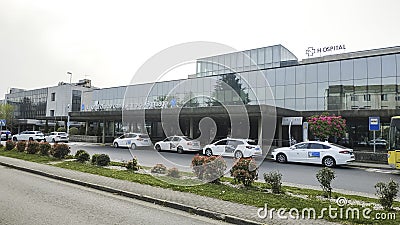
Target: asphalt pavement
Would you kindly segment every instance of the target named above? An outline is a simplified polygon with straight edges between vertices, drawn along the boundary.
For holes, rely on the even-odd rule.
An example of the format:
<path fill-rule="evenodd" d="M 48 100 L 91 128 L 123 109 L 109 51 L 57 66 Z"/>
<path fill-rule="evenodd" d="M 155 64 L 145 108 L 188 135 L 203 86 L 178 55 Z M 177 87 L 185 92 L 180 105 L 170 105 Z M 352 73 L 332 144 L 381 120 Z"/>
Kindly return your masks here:
<path fill-rule="evenodd" d="M 330 225 L 337 224 L 318 219 L 314 220 L 281 219 L 275 214 L 273 218 L 261 218 L 257 216 L 258 208 L 252 206 L 235 203 L 197 195 L 190 193 L 180 192 L 121 180 L 59 168 L 53 166 L 24 161 L 22 160 L 0 156 L 0 165 L 32 173 L 50 178 L 91 188 L 131 198 L 172 208 L 218 220 L 222 220 L 229 223 L 240 224 L 266 224 L 273 225 L 277 224 L 281 225 L 302 224 L 312 225 L 313 224 Z M 70 206 L 65 208 L 81 207 L 76 205 L 81 204 L 85 204 L 85 201 L 74 204 L 74 200 L 80 197 L 90 200 L 80 195 L 72 196 L 69 194 L 65 196 L 53 197 L 55 208 L 64 197 Z M 70 209 L 56 213 L 55 216 L 62 216 L 66 220 L 74 216 L 71 212 L 77 209 Z M 2 204 L 1 215 L 13 213 L 8 204 Z M 28 197 L 31 192 L 41 192 L 34 187 L 28 190 L 21 190 Z M 18 214 L 12 214 L 12 218 L 16 218 L 16 223 L 9 224 L 26 224 L 24 220 L 19 221 Z M 23 203 L 11 205 L 14 208 L 25 207 Z M 37 210 L 27 207 L 28 213 L 35 214 Z M 21 186 L 35 186 L 34 182 L 27 182 Z M 106 202 L 101 205 L 104 207 L 117 207 Z M 86 224 L 73 217 L 75 224 Z M 167 217 L 169 220 L 177 224 L 179 220 Z M 57 220 L 55 219 L 48 224 L 57 224 L 61 219 Z M 101 210 L 100 212 L 103 217 L 107 217 L 109 215 Z M 165 224 L 164 219 L 150 224 L 162 223 Z M 153 216 L 144 212 L 141 217 Z M 12 186 L 6 186 L 3 188 L 13 190 Z M 29 200 L 32 205 L 37 200 Z M 118 219 L 111 224 L 119 224 Z M 38 197 L 46 194 L 44 193 L 38 193 Z M 133 219 L 129 224 L 136 224 Z M 12 179 L 12 174 L 6 179 Z M 130 211 L 127 208 L 124 215 Z M 2 167 L 0 170 L 9 170 Z M 1 182 L 3 185 L 9 182 Z M 49 205 L 46 201 L 43 205 Z M 12 201 L 12 198 L 7 200 L 5 201 Z M 94 206 L 93 210 L 98 209 Z"/>

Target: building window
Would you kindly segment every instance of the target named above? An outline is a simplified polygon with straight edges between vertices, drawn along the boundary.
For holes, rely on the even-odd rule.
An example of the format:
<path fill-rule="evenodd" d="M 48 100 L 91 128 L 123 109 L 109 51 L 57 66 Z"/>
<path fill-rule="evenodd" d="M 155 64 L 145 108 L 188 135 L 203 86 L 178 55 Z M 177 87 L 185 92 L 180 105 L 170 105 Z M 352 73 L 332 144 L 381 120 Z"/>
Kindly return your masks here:
<path fill-rule="evenodd" d="M 387 94 L 382 94 L 381 97 L 381 101 L 388 101 Z"/>
<path fill-rule="evenodd" d="M 352 95 L 350 96 L 351 100 L 352 101 L 358 101 L 358 96 L 356 95 Z"/>
<path fill-rule="evenodd" d="M 371 101 L 371 95 L 369 94 L 364 94 L 364 101 Z"/>
<path fill-rule="evenodd" d="M 55 94 L 57 93 L 51 93 L 51 101 L 55 101 Z"/>
<path fill-rule="evenodd" d="M 54 110 L 50 110 L 50 116 L 53 117 L 54 117 L 55 113 L 55 111 Z"/>
<path fill-rule="evenodd" d="M 398 101 L 400 101 L 400 95 L 396 96 L 395 95 L 395 100 Z"/>

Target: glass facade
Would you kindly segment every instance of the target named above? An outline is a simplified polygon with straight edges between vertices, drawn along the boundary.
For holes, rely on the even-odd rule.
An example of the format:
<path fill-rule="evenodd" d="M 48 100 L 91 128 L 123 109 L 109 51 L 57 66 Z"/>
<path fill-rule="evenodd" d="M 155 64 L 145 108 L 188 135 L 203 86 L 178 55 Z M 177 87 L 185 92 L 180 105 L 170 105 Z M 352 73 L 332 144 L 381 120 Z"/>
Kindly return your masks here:
<path fill-rule="evenodd" d="M 46 109 L 48 90 L 47 88 L 41 88 L 43 89 L 38 89 L 26 91 L 22 91 L 8 94 L 6 99 L 7 103 L 14 106 L 14 114 L 17 119 L 34 119 L 38 117 L 42 117 L 46 115 Z"/>
<path fill-rule="evenodd" d="M 189 79 L 168 81 L 151 84 L 130 85 L 124 102 L 125 87 L 110 88 L 93 91 L 92 101 L 87 106 L 86 110 L 97 109 L 95 105 L 102 105 L 103 110 L 120 108 L 133 109 L 165 108 L 178 106 L 189 107 L 203 107 L 221 104 L 228 105 L 243 104 L 274 104 L 278 107 L 301 111 L 368 109 L 400 109 L 400 96 L 398 83 L 400 75 L 400 54 L 393 54 L 305 64 L 251 71 L 245 71 L 234 73 L 228 72 L 224 74 L 220 68 L 216 67 L 213 71 L 220 74 L 209 77 L 200 77 Z M 258 55 L 258 48 L 253 53 Z M 237 63 L 237 68 L 243 64 Z M 265 59 L 265 51 L 264 56 L 260 60 Z M 259 61 L 259 57 L 253 60 Z M 244 67 L 248 66 L 244 63 Z"/>

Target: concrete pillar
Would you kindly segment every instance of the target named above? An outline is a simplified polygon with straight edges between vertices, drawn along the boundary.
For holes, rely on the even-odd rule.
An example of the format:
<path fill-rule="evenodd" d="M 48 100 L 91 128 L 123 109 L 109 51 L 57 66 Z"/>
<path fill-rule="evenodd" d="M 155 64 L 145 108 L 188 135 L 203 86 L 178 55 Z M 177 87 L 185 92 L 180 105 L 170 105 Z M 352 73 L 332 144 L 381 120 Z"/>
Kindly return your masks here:
<path fill-rule="evenodd" d="M 277 123 L 278 140 L 278 147 L 282 147 L 283 129 L 282 131 L 282 118 L 278 118 Z"/>
<path fill-rule="evenodd" d="M 193 118 L 190 118 L 189 123 L 189 138 L 193 139 L 194 134 L 193 131 Z"/>
<path fill-rule="evenodd" d="M 87 136 L 88 135 L 89 121 L 86 121 L 85 124 L 85 135 Z"/>
<path fill-rule="evenodd" d="M 105 144 L 105 137 L 106 123 L 105 119 L 103 119 L 102 135 L 102 144 Z"/>
<path fill-rule="evenodd" d="M 36 129 L 36 127 L 34 123 L 33 125 L 33 131 L 37 130 Z"/>
<path fill-rule="evenodd" d="M 260 116 L 257 120 L 258 124 L 257 123 L 258 127 L 258 146 L 259 144 L 262 148 L 263 139 L 262 141 L 263 137 L 262 132 L 263 128 L 262 119 Z"/>
<path fill-rule="evenodd" d="M 115 137 L 115 121 L 110 122 L 112 123 L 112 136 Z"/>

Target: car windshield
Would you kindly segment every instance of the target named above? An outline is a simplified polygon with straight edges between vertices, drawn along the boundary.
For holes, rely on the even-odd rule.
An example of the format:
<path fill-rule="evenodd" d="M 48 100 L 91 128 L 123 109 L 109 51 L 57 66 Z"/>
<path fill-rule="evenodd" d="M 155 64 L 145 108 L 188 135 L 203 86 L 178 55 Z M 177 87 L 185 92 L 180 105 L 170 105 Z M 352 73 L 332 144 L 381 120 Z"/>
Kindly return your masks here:
<path fill-rule="evenodd" d="M 138 136 L 141 138 L 149 138 L 149 136 L 145 134 L 143 134 Z"/>

